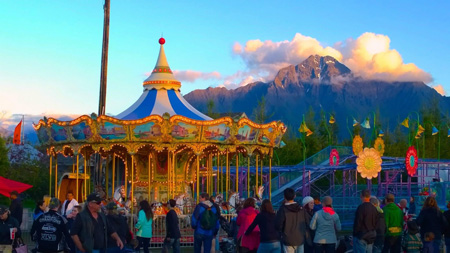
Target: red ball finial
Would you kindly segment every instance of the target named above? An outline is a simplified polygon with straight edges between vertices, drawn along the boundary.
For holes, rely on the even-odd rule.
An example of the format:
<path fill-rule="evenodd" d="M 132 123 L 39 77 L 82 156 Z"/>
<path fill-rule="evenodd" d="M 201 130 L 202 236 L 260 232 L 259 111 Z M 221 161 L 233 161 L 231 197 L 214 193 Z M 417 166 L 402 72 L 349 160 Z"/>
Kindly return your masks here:
<path fill-rule="evenodd" d="M 159 44 L 161 45 L 165 44 L 165 40 L 162 36 L 159 40 Z"/>

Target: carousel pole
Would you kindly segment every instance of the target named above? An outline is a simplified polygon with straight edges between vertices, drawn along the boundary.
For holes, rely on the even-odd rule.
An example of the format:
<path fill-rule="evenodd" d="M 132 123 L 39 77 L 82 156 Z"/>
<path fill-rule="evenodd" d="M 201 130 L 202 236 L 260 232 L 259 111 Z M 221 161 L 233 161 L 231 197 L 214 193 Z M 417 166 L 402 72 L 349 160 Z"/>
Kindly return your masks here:
<path fill-rule="evenodd" d="M 125 162 L 125 166 L 124 181 L 125 194 L 127 195 L 126 197 L 128 198 L 128 164 L 129 163 Z M 126 155 L 125 161 L 129 160 L 126 158 L 128 158 Z"/>
<path fill-rule="evenodd" d="M 247 161 L 248 165 L 247 172 L 247 196 L 249 199 L 250 195 L 250 157 L 248 154 Z"/>
<path fill-rule="evenodd" d="M 261 180 L 260 183 L 261 181 L 260 185 L 263 186 L 263 155 L 261 158 L 261 171 L 260 176 Z"/>
<path fill-rule="evenodd" d="M 199 176 L 200 166 L 199 156 L 197 153 L 196 157 L 197 155 L 197 164 L 196 179 L 197 183 L 196 181 L 196 193 L 197 197 L 196 201 L 198 205 L 199 202 L 199 195 L 200 197 L 199 190 L 200 189 L 199 186 L 200 180 Z"/>
<path fill-rule="evenodd" d="M 79 197 L 79 169 L 79 156 L 80 155 L 76 154 L 76 200 L 80 202 L 81 202 L 78 197 Z M 56 192 L 55 193 L 56 195 Z"/>
<path fill-rule="evenodd" d="M 58 158 L 56 154 L 55 159 L 55 196 L 56 198 L 60 197 L 58 195 L 58 161 L 57 157 Z"/>
<path fill-rule="evenodd" d="M 171 172 L 170 156 L 170 152 L 171 151 L 167 150 L 167 195 L 168 199 L 170 199 L 171 193 Z"/>
<path fill-rule="evenodd" d="M 151 155 L 149 152 L 148 159 L 148 196 L 147 200 L 150 202 L 151 182 Z"/>
<path fill-rule="evenodd" d="M 134 175 L 135 163 L 134 165 L 135 156 L 133 153 L 131 156 L 132 160 L 131 171 L 131 195 L 130 199 L 131 203 L 131 224 L 134 224 L 134 189 L 134 184 L 135 178 L 134 180 Z"/>
<path fill-rule="evenodd" d="M 173 182 L 172 195 L 172 199 L 175 195 L 176 197 L 176 185 L 177 187 L 176 182 L 176 156 L 175 152 L 172 152 L 172 156 L 173 156 L 172 160 L 173 166 L 172 165 L 173 171 L 173 180 L 172 184 Z"/>
<path fill-rule="evenodd" d="M 210 157 L 210 164 L 209 162 L 210 166 L 210 196 L 212 196 L 214 192 L 214 183 L 213 166 L 213 155 L 211 152 Z"/>
<path fill-rule="evenodd" d="M 87 174 L 87 152 L 85 152 L 84 159 L 84 170 L 83 168 L 84 174 L 84 195 L 86 198 L 87 194 L 87 178 L 86 180 Z"/>
<path fill-rule="evenodd" d="M 224 178 L 223 168 L 223 164 L 224 163 L 220 164 L 220 169 L 222 176 L 220 183 L 220 191 L 223 195 L 224 196 L 225 196 L 224 193 L 223 181 L 225 177 Z M 219 155 L 220 157 L 220 152 Z"/>
<path fill-rule="evenodd" d="M 256 177 L 255 184 L 255 194 L 258 189 L 258 185 L 259 181 L 258 176 L 258 160 L 259 156 L 257 153 L 256 158 L 255 166 L 256 172 L 255 179 Z"/>
<path fill-rule="evenodd" d="M 237 194 L 239 191 L 239 180 L 238 182 L 239 174 L 239 155 L 237 149 L 236 152 L 236 174 L 235 183 L 235 187 Z"/>
<path fill-rule="evenodd" d="M 106 158 L 105 171 L 105 185 L 106 195 L 106 199 L 108 199 L 109 193 L 109 164 L 108 160 L 109 162 L 109 157 Z M 86 192 L 85 193 L 86 195 Z"/>
<path fill-rule="evenodd" d="M 217 154 L 216 163 L 217 172 L 216 191 L 216 196 L 218 192 L 219 194 L 220 192 L 219 184 L 220 182 L 220 172 L 219 168 L 220 164 L 219 161 L 220 163 L 220 153 Z"/>
<path fill-rule="evenodd" d="M 228 199 L 229 195 L 228 190 L 229 192 L 229 181 L 230 177 L 229 172 L 229 162 L 228 151 L 227 149 L 226 158 L 226 183 L 225 181 L 226 185 L 226 190 L 225 195 L 226 193 L 226 198 L 224 199 Z"/>
<path fill-rule="evenodd" d="M 116 157 L 115 153 L 113 153 L 112 162 L 112 180 L 111 178 L 112 183 L 111 188 L 112 186 L 112 196 L 114 196 L 115 190 L 115 173 L 116 161 Z"/>
<path fill-rule="evenodd" d="M 269 199 L 271 202 L 271 190 L 272 188 L 271 189 L 272 184 L 271 186 L 272 176 L 271 178 L 272 172 L 272 155 L 269 155 Z"/>
<path fill-rule="evenodd" d="M 53 158 L 53 154 L 50 155 L 50 160 L 49 175 L 49 196 L 51 196 L 52 182 L 52 168 L 53 170 L 52 166 L 53 168 L 52 162 Z"/>

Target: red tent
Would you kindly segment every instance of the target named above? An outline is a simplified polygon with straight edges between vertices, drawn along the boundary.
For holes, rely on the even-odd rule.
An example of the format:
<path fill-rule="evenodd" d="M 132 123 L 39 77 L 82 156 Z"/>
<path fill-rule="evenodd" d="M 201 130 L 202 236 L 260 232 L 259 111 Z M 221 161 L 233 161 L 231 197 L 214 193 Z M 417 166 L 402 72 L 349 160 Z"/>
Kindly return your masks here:
<path fill-rule="evenodd" d="M 15 181 L 8 179 L 5 178 L 0 176 L 0 194 L 1 194 L 7 197 L 10 197 L 10 193 L 13 191 L 18 191 L 16 192 L 21 193 L 30 188 L 34 186 L 30 185 Z"/>

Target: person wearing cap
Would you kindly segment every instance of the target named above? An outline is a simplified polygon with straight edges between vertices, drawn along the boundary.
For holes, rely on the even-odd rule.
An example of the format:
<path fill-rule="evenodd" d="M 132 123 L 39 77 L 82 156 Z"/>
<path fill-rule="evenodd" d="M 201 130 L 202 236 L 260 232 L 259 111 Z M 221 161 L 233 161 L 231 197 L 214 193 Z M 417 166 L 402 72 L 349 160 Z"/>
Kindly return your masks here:
<path fill-rule="evenodd" d="M 67 238 L 70 238 L 66 224 L 67 224 L 67 220 L 60 214 L 58 212 L 60 205 L 60 201 L 56 198 L 51 198 L 49 205 L 49 211 L 41 215 L 37 219 L 33 224 L 30 234 L 36 239 L 37 247 L 37 252 L 43 252 L 47 253 L 60 252 L 67 250 L 66 245 Z"/>
<path fill-rule="evenodd" d="M 12 217 L 13 217 L 19 222 L 19 226 L 20 226 L 22 222 L 23 212 L 23 208 L 22 201 L 19 197 L 19 195 L 17 191 L 12 191 L 10 194 L 11 203 L 10 206 L 9 210 Z"/>
<path fill-rule="evenodd" d="M 68 192 L 66 195 L 66 199 L 63 204 L 61 208 L 61 214 L 66 216 L 72 212 L 73 207 L 79 205 L 79 203 L 75 200 L 72 192 Z"/>
<path fill-rule="evenodd" d="M 315 233 L 315 231 L 310 228 L 309 224 L 314 214 L 314 209 L 315 203 L 314 205 L 314 200 L 311 196 L 307 196 L 302 200 L 302 204 L 304 211 L 305 209 L 305 216 L 308 225 L 306 229 L 307 229 L 310 235 L 311 240 L 307 240 L 307 243 L 304 244 L 304 252 L 306 253 L 310 253 L 314 252 L 314 248 L 313 241 Z"/>
<path fill-rule="evenodd" d="M 70 233 L 77 249 L 79 252 L 98 253 L 106 252 L 107 248 L 107 241 L 109 235 L 116 241 L 117 246 L 121 249 L 123 248 L 123 244 L 120 238 L 114 229 L 110 225 L 105 215 L 100 212 L 101 208 L 101 199 L 98 193 L 93 193 L 87 196 L 86 206 L 83 211 L 78 214 L 76 218 Z"/>
<path fill-rule="evenodd" d="M 18 222 L 14 217 L 10 216 L 9 211 L 7 207 L 3 205 L 0 205 L 0 252 L 7 253 L 11 253 L 12 251 L 12 245 L 13 241 L 11 238 L 11 230 L 15 232 L 15 237 L 19 237 L 21 236 L 21 232 L 20 227 Z"/>
<path fill-rule="evenodd" d="M 341 225 L 339 217 L 332 207 L 332 199 L 329 195 L 323 198 L 322 203 L 323 208 L 315 213 L 310 223 L 310 228 L 316 231 L 314 239 L 314 252 L 318 253 L 327 252 L 335 252 L 336 245 L 337 241 L 337 237 L 336 232 L 341 230 Z"/>
<path fill-rule="evenodd" d="M 126 217 L 119 215 L 117 204 L 115 202 L 111 202 L 106 205 L 106 213 L 107 221 L 114 229 L 117 233 L 123 244 L 126 245 L 130 243 L 132 238 L 132 235 L 127 223 Z M 121 249 L 117 246 L 116 242 L 112 237 L 108 237 L 107 242 L 107 252 L 110 253 L 121 252 Z"/>

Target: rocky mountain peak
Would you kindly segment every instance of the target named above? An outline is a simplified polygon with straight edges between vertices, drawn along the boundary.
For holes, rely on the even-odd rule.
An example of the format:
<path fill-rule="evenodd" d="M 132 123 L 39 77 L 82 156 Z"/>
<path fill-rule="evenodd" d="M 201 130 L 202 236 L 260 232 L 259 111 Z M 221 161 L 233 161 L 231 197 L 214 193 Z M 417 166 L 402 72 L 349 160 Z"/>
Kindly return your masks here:
<path fill-rule="evenodd" d="M 331 56 L 326 56 L 312 55 L 296 66 L 291 65 L 287 67 L 280 69 L 278 73 L 275 77 L 274 82 L 277 86 L 284 86 L 287 84 L 298 84 L 302 82 L 308 82 L 312 80 L 329 81 L 332 77 L 342 75 L 351 75 L 351 70 L 343 64 Z"/>

